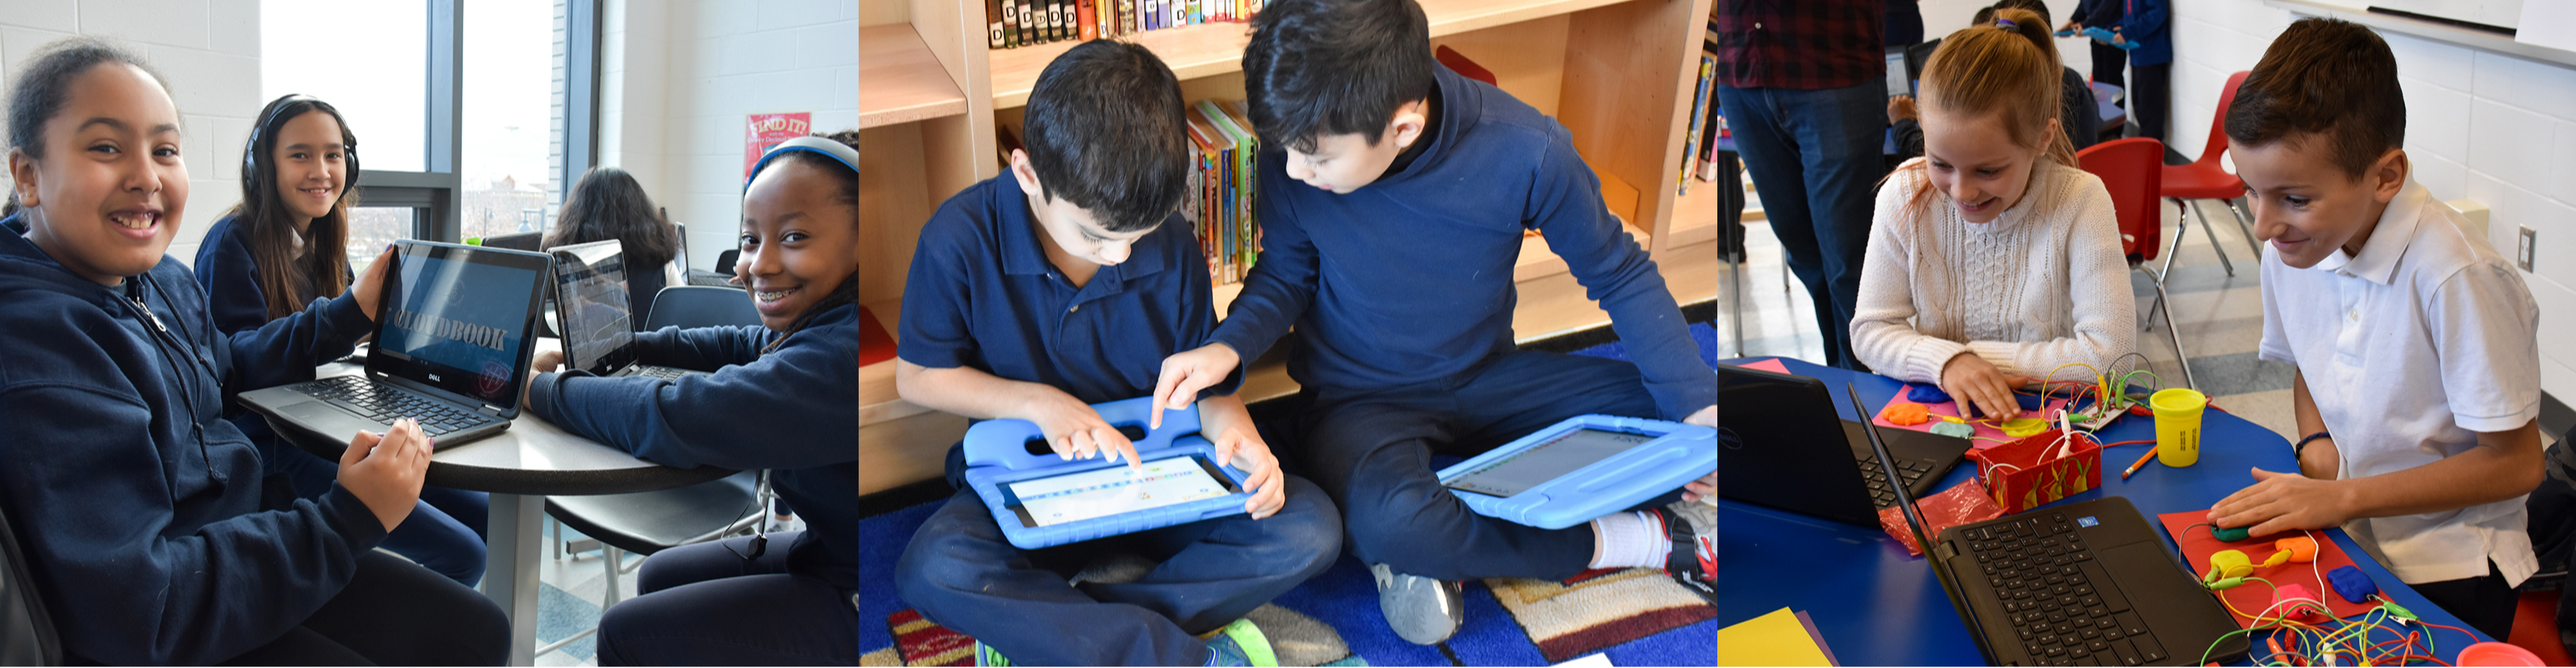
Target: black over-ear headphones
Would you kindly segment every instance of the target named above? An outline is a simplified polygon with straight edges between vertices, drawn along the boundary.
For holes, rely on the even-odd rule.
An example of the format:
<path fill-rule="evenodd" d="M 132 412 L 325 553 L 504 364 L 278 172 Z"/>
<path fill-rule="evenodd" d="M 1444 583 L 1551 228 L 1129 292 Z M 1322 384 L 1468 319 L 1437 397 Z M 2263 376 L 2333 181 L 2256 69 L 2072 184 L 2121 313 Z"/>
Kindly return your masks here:
<path fill-rule="evenodd" d="M 274 135 L 283 130 L 278 126 L 292 117 L 285 110 L 301 106 L 331 114 L 341 129 L 344 139 L 352 136 L 334 107 L 317 98 L 301 94 L 287 94 L 268 104 L 254 125 L 246 142 L 241 165 L 244 203 L 255 202 L 262 192 L 272 187 L 268 182 L 269 175 L 258 168 L 257 155 L 273 146 L 263 146 L 263 137 L 274 142 Z M 355 190 L 359 181 L 359 158 L 353 139 L 343 146 L 345 174 L 342 196 Z"/>

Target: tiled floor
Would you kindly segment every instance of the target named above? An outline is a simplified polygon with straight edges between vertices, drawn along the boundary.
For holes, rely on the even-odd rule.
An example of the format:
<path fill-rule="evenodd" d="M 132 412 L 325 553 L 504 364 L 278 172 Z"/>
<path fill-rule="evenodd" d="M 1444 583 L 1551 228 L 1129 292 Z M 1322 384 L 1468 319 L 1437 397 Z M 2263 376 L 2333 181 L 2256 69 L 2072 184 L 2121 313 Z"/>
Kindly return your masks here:
<path fill-rule="evenodd" d="M 537 641 L 539 647 L 595 626 L 601 614 L 607 583 L 606 569 L 599 549 L 556 557 L 554 546 L 550 544 L 540 548 L 539 581 L 543 584 L 539 594 Z M 536 666 L 596 666 L 595 638 L 584 638 L 557 651 L 536 657 Z M 621 600 L 634 597 L 636 593 L 635 572 L 630 570 L 618 576 Z M 802 529 L 803 521 L 800 516 L 784 527 L 772 527 L 772 533 Z M 542 534 L 550 541 L 558 539 L 555 522 L 546 522 Z M 642 561 L 644 557 L 629 554 L 624 557 L 630 567 Z M 585 538 L 566 527 L 563 533 L 576 540 Z"/>
<path fill-rule="evenodd" d="M 2231 277 L 2196 220 L 2180 245 L 2166 285 L 2197 386 L 2219 406 L 2289 437 L 2295 429 L 2289 390 L 2292 370 L 2288 365 L 2256 359 L 2262 319 L 2258 270 L 2251 248 L 2224 205 L 2214 201 L 2199 203 L 2235 271 Z M 1822 357 L 1811 302 L 1803 287 L 1785 273 L 1779 244 L 1764 221 L 1747 221 L 1748 262 L 1741 266 L 1744 342 L 1740 352 L 1734 341 L 1735 292 L 1721 289 L 1718 319 L 1722 357 L 1778 355 L 1813 360 Z M 2182 384 L 2181 366 L 2160 314 L 2152 327 L 2136 336 L 2137 352 L 2149 359 L 2149 369 L 2175 387 Z M 2145 272 L 2130 273 L 2142 316 L 2157 296 Z M 2169 202 L 2163 205 L 2167 242 L 2182 211 Z"/>

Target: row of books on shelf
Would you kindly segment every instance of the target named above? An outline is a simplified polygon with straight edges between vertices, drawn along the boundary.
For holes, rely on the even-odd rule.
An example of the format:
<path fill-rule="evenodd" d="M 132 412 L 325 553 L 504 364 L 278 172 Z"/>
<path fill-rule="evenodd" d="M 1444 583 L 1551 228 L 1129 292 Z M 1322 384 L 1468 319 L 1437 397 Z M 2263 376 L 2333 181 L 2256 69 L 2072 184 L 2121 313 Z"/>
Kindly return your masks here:
<path fill-rule="evenodd" d="M 1209 23 L 1248 22 L 1269 0 L 986 0 L 990 48 L 1012 48 L 1066 40 L 1082 40 L 1129 35 L 1144 31 Z"/>
<path fill-rule="evenodd" d="M 1186 108 L 1191 150 L 1188 188 L 1180 213 L 1199 242 L 1213 284 L 1239 283 L 1258 259 L 1261 237 L 1256 211 L 1257 195 L 1256 162 L 1260 144 L 1242 101 L 1199 100 Z M 996 134 L 1002 168 L 1008 171 L 1011 151 L 1023 148 L 1011 127 L 999 127 Z"/>
<path fill-rule="evenodd" d="M 1716 57 L 1716 37 L 1715 8 L 1707 24 L 1701 57 L 1692 72 L 1696 83 L 1689 123 L 1682 146 L 1683 162 L 1677 185 L 1677 195 L 1688 195 L 1693 180 L 1712 181 L 1716 180 L 1716 141 L 1725 136 L 1724 122 L 1718 113 L 1715 87 Z"/>

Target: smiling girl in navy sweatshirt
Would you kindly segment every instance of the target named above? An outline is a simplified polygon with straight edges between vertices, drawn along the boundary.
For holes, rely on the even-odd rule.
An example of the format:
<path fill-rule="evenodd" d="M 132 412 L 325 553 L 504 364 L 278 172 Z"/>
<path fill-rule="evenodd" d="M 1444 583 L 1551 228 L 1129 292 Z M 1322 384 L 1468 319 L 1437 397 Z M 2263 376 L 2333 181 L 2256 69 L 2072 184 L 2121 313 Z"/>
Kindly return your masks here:
<path fill-rule="evenodd" d="M 71 38 L 39 49 L 10 83 L 7 119 L 12 212 L 0 225 L 0 387 L 0 503 L 69 663 L 142 664 L 240 662 L 255 664 L 500 663 L 507 649 L 507 622 L 493 602 L 454 582 L 373 548 L 411 512 L 430 456 L 430 444 L 409 421 L 382 435 L 360 434 L 339 463 L 338 484 L 318 497 L 262 510 L 262 455 L 220 411 L 228 394 L 274 384 L 346 352 L 371 327 L 383 258 L 359 277 L 356 290 L 251 331 L 219 335 L 209 321 L 204 294 L 181 264 L 164 254 L 182 219 L 188 187 L 178 114 L 163 82 L 138 57 L 95 39 Z"/>
<path fill-rule="evenodd" d="M 320 99 L 288 94 L 264 107 L 243 152 L 242 202 L 209 228 L 194 263 L 194 275 L 207 292 L 210 319 L 216 330 L 227 335 L 257 329 L 274 320 L 291 316 L 312 302 L 343 293 L 352 280 L 346 252 L 351 191 L 357 179 L 356 139 L 336 108 Z M 485 568 L 488 494 L 427 485 L 406 524 L 388 534 L 380 546 L 472 588 Z M 295 498 L 316 498 L 330 489 L 334 475 L 330 461 L 284 444 L 259 414 L 233 404 L 224 412 L 266 455 L 270 475 L 281 475 Z M 278 368 L 283 383 L 313 380 L 313 366 Z"/>
<path fill-rule="evenodd" d="M 540 353 L 527 398 L 530 411 L 570 432 L 666 466 L 770 469 L 773 488 L 807 518 L 808 529 L 766 537 L 786 549 L 756 547 L 751 537 L 672 548 L 647 559 L 637 577 L 639 597 L 618 603 L 601 619 L 597 659 L 604 665 L 857 664 L 857 322 L 857 133 L 793 139 L 764 155 L 743 195 L 739 272 L 763 324 L 758 326 L 667 328 L 636 335 L 639 363 L 714 372 L 673 381 L 645 376 L 602 378 L 579 371 L 552 373 L 562 360 L 560 352 Z"/>

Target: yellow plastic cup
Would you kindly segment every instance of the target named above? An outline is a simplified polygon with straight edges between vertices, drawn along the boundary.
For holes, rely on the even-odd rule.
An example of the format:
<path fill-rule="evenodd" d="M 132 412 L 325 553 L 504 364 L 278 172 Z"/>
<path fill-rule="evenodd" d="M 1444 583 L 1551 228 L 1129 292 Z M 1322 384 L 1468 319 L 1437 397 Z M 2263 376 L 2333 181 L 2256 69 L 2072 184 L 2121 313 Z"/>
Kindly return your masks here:
<path fill-rule="evenodd" d="M 2187 467 L 2197 462 L 2203 413 L 2208 401 L 2205 395 L 2190 389 L 2174 388 L 2158 391 L 2150 396 L 2149 403 L 2155 416 L 2157 457 L 2159 462 L 2169 467 Z"/>

